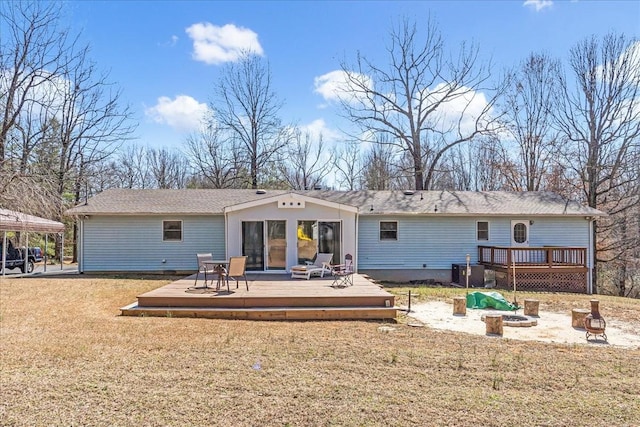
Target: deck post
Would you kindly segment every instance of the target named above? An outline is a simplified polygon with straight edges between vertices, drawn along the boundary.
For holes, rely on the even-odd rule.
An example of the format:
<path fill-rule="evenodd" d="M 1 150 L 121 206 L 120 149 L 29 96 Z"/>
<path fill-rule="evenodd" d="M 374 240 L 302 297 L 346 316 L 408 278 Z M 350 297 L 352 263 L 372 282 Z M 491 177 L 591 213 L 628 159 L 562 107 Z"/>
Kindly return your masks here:
<path fill-rule="evenodd" d="M 516 280 L 514 276 L 512 279 L 509 266 L 511 266 L 512 250 L 511 248 L 507 248 L 507 259 L 506 266 L 507 272 L 508 286 L 510 289 L 513 282 L 512 280 Z M 515 269 L 514 272 L 515 274 Z"/>

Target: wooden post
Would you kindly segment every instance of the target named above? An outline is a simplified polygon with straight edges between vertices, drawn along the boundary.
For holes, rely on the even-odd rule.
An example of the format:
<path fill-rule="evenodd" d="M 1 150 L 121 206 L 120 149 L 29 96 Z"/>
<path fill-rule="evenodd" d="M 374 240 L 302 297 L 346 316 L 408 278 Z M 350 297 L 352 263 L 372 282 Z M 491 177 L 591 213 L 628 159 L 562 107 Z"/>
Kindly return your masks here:
<path fill-rule="evenodd" d="M 533 299 L 525 299 L 524 302 L 524 315 L 527 316 L 538 316 L 539 308 L 539 300 Z"/>
<path fill-rule="evenodd" d="M 453 312 L 454 315 L 466 315 L 466 298 L 464 297 L 454 297 Z"/>
<path fill-rule="evenodd" d="M 487 335 L 491 334 L 503 336 L 503 319 L 502 315 L 497 315 L 485 315 L 486 333 Z"/>
<path fill-rule="evenodd" d="M 583 309 L 576 308 L 572 309 L 572 327 L 576 328 L 580 328 L 583 329 L 584 327 L 584 321 L 585 317 L 591 312 L 587 309 Z"/>

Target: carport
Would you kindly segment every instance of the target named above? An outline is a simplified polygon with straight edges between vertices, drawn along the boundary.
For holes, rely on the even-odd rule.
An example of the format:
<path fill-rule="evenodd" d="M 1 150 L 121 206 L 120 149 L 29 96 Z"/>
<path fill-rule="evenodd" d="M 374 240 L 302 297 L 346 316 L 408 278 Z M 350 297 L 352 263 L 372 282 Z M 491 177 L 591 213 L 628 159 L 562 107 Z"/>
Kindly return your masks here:
<path fill-rule="evenodd" d="M 0 230 L 2 233 L 2 252 L 1 256 L 2 264 L 2 274 L 4 277 L 6 270 L 5 266 L 7 243 L 7 232 L 16 232 L 25 233 L 26 241 L 23 258 L 28 261 L 28 232 L 45 233 L 45 254 L 46 254 L 48 242 L 48 235 L 52 233 L 61 234 L 61 239 L 62 247 L 60 253 L 60 262 L 61 270 L 63 266 L 64 238 L 64 224 L 59 222 L 19 212 L 5 209 L 0 209 Z M 46 260 L 44 269 L 46 270 Z"/>

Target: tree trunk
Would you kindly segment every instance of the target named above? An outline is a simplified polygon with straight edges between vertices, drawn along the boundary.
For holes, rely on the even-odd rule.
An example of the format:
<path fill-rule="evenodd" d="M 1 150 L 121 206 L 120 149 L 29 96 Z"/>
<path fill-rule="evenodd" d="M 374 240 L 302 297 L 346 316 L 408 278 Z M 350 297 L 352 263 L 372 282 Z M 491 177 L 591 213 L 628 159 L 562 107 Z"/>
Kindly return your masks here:
<path fill-rule="evenodd" d="M 598 280 L 599 264 L 597 256 L 597 244 L 596 240 L 597 236 L 597 221 L 594 221 L 592 228 L 592 235 L 591 237 L 592 245 L 591 249 L 593 254 L 592 281 L 592 293 L 597 295 L 598 291 Z"/>
<path fill-rule="evenodd" d="M 618 275 L 619 276 L 618 295 L 618 296 L 625 297 L 626 295 L 626 285 L 625 280 L 626 282 L 627 263 L 626 260 L 623 260 L 620 267 Z"/>
<path fill-rule="evenodd" d="M 502 315 L 497 315 L 486 315 L 485 318 L 486 330 L 486 334 L 491 335 L 498 335 L 503 336 L 503 319 Z"/>
<path fill-rule="evenodd" d="M 456 315 L 466 315 L 466 297 L 454 297 L 453 300 L 454 301 L 453 308 L 453 314 Z"/>

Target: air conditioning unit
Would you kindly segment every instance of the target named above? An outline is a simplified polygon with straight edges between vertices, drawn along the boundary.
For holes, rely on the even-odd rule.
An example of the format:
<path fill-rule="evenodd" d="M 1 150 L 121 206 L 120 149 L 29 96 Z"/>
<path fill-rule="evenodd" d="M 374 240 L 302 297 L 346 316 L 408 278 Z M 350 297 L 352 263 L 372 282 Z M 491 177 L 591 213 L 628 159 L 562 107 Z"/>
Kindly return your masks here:
<path fill-rule="evenodd" d="M 469 287 L 484 287 L 484 265 L 470 265 L 471 273 L 469 277 Z M 452 264 L 452 282 L 466 287 L 466 272 L 467 268 L 466 264 Z"/>

